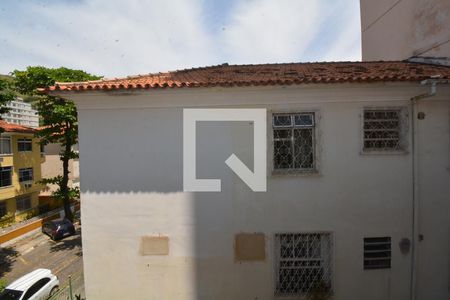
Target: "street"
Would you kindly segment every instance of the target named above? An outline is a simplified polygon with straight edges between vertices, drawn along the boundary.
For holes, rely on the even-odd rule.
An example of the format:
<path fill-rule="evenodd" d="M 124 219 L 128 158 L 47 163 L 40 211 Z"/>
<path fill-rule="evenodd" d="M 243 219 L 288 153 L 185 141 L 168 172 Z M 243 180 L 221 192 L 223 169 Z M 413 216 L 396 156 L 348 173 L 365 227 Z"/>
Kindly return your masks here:
<path fill-rule="evenodd" d="M 79 226 L 76 226 L 77 231 L 75 235 L 71 236 L 59 241 L 53 241 L 48 236 L 41 233 L 40 229 L 28 236 L 11 243 L 5 245 L 0 248 L 0 277 L 6 279 L 8 284 L 20 277 L 38 268 L 44 268 L 49 269 L 59 278 L 61 291 L 68 285 L 70 274 L 72 277 L 72 283 L 74 294 L 79 294 L 84 295 L 83 272 L 81 240 L 81 231 Z"/>

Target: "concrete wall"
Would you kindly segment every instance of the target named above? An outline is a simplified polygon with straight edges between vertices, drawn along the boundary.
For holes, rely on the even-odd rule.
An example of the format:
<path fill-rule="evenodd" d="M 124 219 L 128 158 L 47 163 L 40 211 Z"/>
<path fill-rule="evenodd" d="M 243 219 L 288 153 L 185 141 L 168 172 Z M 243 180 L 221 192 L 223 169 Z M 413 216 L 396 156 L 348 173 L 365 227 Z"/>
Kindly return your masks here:
<path fill-rule="evenodd" d="M 434 101 L 430 99 L 419 102 L 418 111 L 425 113 L 425 119 L 418 121 L 418 145 L 417 150 L 420 158 L 418 167 L 419 175 L 419 233 L 423 239 L 419 244 L 418 252 L 419 258 L 418 264 L 417 291 L 418 299 L 450 299 L 450 167 L 450 95 L 446 94 L 445 101 Z"/>
<path fill-rule="evenodd" d="M 58 176 L 63 174 L 63 169 L 62 162 L 60 159 L 61 145 L 53 143 L 46 145 L 44 150 L 46 159 L 42 166 L 42 178 L 50 178 Z M 69 186 L 73 186 L 73 184 L 79 182 L 79 164 L 78 159 L 74 159 L 69 161 Z M 48 185 L 47 187 L 41 194 L 45 196 L 51 195 L 57 188 L 57 185 Z M 77 145 L 73 148 L 78 149 Z"/>
<path fill-rule="evenodd" d="M 413 56 L 450 57 L 450 2 L 447 0 L 384 0 L 373 1 L 369 0 L 360 0 L 361 15 L 362 37 L 362 57 L 363 61 L 381 60 L 400 60 L 407 59 Z"/>
<path fill-rule="evenodd" d="M 411 84 L 339 84 L 257 88 L 222 88 L 121 92 L 90 92 L 67 95 L 77 102 L 79 115 L 81 190 L 83 237 L 83 250 L 87 298 L 95 299 L 274 299 L 274 234 L 282 232 L 331 232 L 333 237 L 333 279 L 334 299 L 410 299 L 411 251 L 402 255 L 399 245 L 402 238 L 412 239 L 412 193 L 411 120 L 406 121 L 407 152 L 393 155 L 375 155 L 361 154 L 361 114 L 365 107 L 403 107 L 411 118 L 411 97 L 424 92 L 426 88 Z M 252 169 L 252 125 L 247 122 L 202 124 L 197 127 L 198 178 L 221 178 L 222 193 L 183 193 L 182 180 L 182 107 L 245 107 L 268 108 L 268 165 L 272 166 L 271 147 L 270 113 L 276 112 L 313 110 L 317 112 L 317 153 L 319 164 L 318 173 L 301 176 L 275 176 L 268 170 L 268 192 L 254 193 L 222 162 L 233 152 Z M 420 281 L 418 294 L 424 299 L 432 292 L 435 299 L 448 299 L 449 228 L 449 139 L 450 89 L 439 88 L 437 96 L 422 105 L 428 116 L 420 125 L 421 158 L 421 219 L 425 239 L 420 244 Z M 392 269 L 363 271 L 363 237 L 392 236 Z M 236 261 L 235 237 L 243 233 L 256 233 L 265 235 L 265 255 L 248 262 Z M 146 244 L 152 237 L 157 239 L 158 244 Z"/>

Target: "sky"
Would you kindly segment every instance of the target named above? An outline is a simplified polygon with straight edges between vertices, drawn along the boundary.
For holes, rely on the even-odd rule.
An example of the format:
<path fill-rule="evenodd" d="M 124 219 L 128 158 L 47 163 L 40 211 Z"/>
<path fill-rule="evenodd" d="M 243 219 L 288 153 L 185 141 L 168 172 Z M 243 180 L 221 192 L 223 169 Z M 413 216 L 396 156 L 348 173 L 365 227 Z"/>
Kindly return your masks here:
<path fill-rule="evenodd" d="M 48 67 L 65 67 L 79 69 L 109 78 L 168 71 L 187 68 L 223 64 L 244 64 L 325 61 L 356 61 L 361 59 L 359 0 L 128 0 L 124 1 L 110 0 L 0 0 L 0 74 L 7 74 L 15 69 L 22 70 L 31 65 L 40 65 Z"/>

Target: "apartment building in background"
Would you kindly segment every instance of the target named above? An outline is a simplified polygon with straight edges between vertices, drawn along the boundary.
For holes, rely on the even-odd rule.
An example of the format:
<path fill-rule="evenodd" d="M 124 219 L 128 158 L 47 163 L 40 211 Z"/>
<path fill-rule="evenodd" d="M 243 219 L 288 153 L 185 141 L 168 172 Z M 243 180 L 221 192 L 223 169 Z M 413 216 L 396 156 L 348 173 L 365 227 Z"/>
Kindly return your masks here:
<path fill-rule="evenodd" d="M 315 294 L 330 296 L 335 300 L 382 300 L 389 299 L 446 300 L 450 298 L 450 221 L 449 217 L 450 205 L 450 67 L 399 61 L 380 62 L 302 63 L 250 65 L 225 65 L 83 83 L 62 83 L 47 89 L 49 93 L 74 100 L 78 108 L 81 186 L 81 215 L 83 227 L 83 254 L 87 299 L 304 299 Z M 253 123 L 249 121 L 235 122 L 196 122 L 196 179 L 221 179 L 221 192 L 186 192 L 183 185 L 183 111 L 190 108 L 257 108 L 266 110 L 267 192 L 254 192 L 224 163 L 233 153 L 253 171 Z"/>
<path fill-rule="evenodd" d="M 42 152 L 38 139 L 34 137 L 35 129 L 20 125 L 8 123 L 4 121 L 0 121 L 0 126 L 3 130 L 0 136 L 0 218 L 9 217 L 16 217 L 16 219 L 21 219 L 38 207 L 39 203 L 39 193 L 42 187 L 38 182 L 41 178 L 41 164 L 45 161 L 45 157 Z"/>
<path fill-rule="evenodd" d="M 45 157 L 46 157 L 45 161 L 41 166 L 43 178 L 52 178 L 63 174 L 63 167 L 60 155 L 62 148 L 60 144 L 52 143 L 44 146 Z M 68 183 L 69 187 L 79 187 L 79 158 L 69 160 L 69 181 Z M 41 201 L 44 203 L 57 203 L 52 200 L 52 194 L 58 189 L 57 185 L 48 184 L 41 192 L 40 195 Z M 73 146 L 74 151 L 78 151 L 78 144 Z"/>
<path fill-rule="evenodd" d="M 11 101 L 6 104 L 6 107 L 10 109 L 10 111 L 2 115 L 2 119 L 9 123 L 21 125 L 28 127 L 35 128 L 39 127 L 39 117 L 37 111 L 33 109 L 30 103 L 25 103 L 22 98 L 17 98 L 13 101 Z"/>

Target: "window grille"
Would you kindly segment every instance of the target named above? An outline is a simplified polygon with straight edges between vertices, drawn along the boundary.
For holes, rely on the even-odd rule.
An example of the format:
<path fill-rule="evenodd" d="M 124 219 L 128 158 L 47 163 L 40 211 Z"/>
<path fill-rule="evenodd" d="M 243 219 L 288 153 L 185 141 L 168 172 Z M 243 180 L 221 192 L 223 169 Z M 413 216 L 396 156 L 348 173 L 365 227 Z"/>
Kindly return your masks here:
<path fill-rule="evenodd" d="M 27 168 L 23 169 L 19 169 L 19 182 L 30 181 L 34 180 L 33 179 L 33 169 L 31 168 Z"/>
<path fill-rule="evenodd" d="M 306 296 L 312 293 L 318 292 L 330 296 L 332 292 L 332 247 L 331 234 L 327 233 L 284 233 L 275 235 L 276 245 L 276 270 L 275 295 L 280 296 Z"/>
<path fill-rule="evenodd" d="M 12 167 L 0 167 L 0 187 L 11 186 L 12 184 Z"/>
<path fill-rule="evenodd" d="M 274 170 L 297 170 L 312 171 L 315 167 L 315 126 L 314 113 L 308 113 L 280 114 L 273 114 L 273 130 L 274 146 L 273 150 L 274 166 Z"/>
<path fill-rule="evenodd" d="M 367 151 L 373 150 L 382 151 L 396 151 L 401 150 L 401 116 L 400 118 L 401 111 L 398 109 L 394 110 L 364 110 L 364 150 Z"/>
<path fill-rule="evenodd" d="M 7 136 L 4 136 L 0 137 L 0 154 L 10 154 L 12 153 L 11 148 L 11 137 Z"/>
<path fill-rule="evenodd" d="M 19 139 L 18 142 L 18 151 L 21 152 L 32 151 L 32 140 L 30 139 Z"/>
<path fill-rule="evenodd" d="M 25 197 L 17 198 L 16 201 L 16 210 L 18 211 L 22 211 L 27 210 L 31 208 L 31 196 L 27 196 Z"/>
<path fill-rule="evenodd" d="M 364 238 L 364 269 L 382 269 L 391 267 L 391 237 L 373 237 L 371 238 Z"/>

